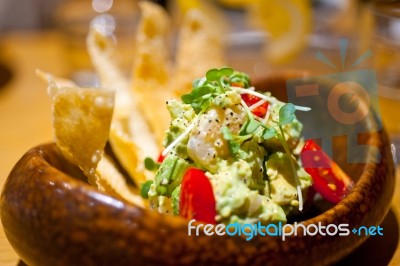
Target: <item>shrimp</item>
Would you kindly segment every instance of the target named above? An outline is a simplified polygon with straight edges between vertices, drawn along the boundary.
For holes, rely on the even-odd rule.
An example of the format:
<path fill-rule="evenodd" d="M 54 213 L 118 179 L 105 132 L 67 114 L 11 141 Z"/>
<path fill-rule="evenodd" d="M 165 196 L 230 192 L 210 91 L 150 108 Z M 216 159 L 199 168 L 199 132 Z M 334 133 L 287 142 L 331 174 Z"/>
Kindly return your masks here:
<path fill-rule="evenodd" d="M 225 126 L 234 134 L 238 134 L 242 125 L 248 120 L 246 113 L 241 105 L 238 104 L 233 106 L 224 108 L 216 107 L 211 108 L 201 116 L 190 134 L 187 147 L 187 151 L 190 158 L 199 166 L 206 169 L 212 173 L 214 173 L 217 169 L 217 161 L 219 158 L 226 159 L 230 156 L 229 147 L 220 129 Z"/>

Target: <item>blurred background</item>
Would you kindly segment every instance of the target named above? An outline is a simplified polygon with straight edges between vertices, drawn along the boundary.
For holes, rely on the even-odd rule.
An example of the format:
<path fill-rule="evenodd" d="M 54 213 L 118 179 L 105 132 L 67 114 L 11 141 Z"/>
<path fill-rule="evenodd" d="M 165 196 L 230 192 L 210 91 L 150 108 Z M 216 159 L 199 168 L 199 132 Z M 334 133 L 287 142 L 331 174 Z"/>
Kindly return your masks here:
<path fill-rule="evenodd" d="M 255 0 L 197 0 L 160 0 L 154 1 L 162 5 L 173 15 L 172 19 L 177 26 L 182 13 L 193 7 L 202 8 L 215 20 L 216 26 L 220 28 L 227 45 L 227 54 L 236 56 L 230 61 L 241 61 L 240 68 L 252 74 L 263 74 L 267 71 L 290 67 L 322 72 L 324 65 L 318 66 L 312 62 L 316 51 L 320 51 L 328 57 L 335 54 L 339 48 L 338 39 L 345 38 L 348 42 L 348 57 L 356 57 L 371 46 L 371 36 L 374 31 L 370 18 L 375 6 L 371 1 L 351 0 L 287 0 L 283 1 L 271 0 L 267 1 Z M 0 38 L 16 32 L 27 31 L 48 31 L 52 30 L 65 35 L 67 44 L 74 49 L 83 41 L 91 20 L 100 13 L 94 10 L 91 0 L 1 0 L 0 5 Z M 135 7 L 137 0 L 104 0 L 99 2 L 110 3 L 110 8 L 106 12 L 112 15 L 115 20 L 118 40 L 122 43 L 128 38 L 134 35 L 135 23 L 139 15 Z M 79 60 L 71 59 L 72 68 L 82 68 L 85 62 L 83 54 L 77 56 Z M 397 1 L 382 1 L 391 4 Z M 333 57 L 332 63 L 336 64 L 341 62 L 335 62 Z M 129 51 L 122 48 L 125 53 Z"/>
<path fill-rule="evenodd" d="M 261 76 L 276 71 L 292 69 L 317 74 L 322 74 L 366 68 L 373 68 L 377 74 L 383 118 L 388 129 L 392 134 L 400 135 L 400 123 L 391 116 L 385 115 L 397 112 L 397 105 L 400 101 L 400 68 L 399 64 L 400 22 L 400 1 L 336 0 L 248 0 L 159 0 L 154 1 L 165 7 L 171 15 L 173 26 L 171 35 L 175 36 L 183 14 L 191 8 L 199 8 L 206 12 L 220 30 L 224 45 L 226 60 L 230 66 L 246 72 L 253 76 Z M 0 5 L 0 85 L 9 81 L 16 70 L 11 67 L 16 62 L 7 48 L 7 40 L 15 40 L 21 38 L 54 38 L 51 48 L 58 53 L 60 73 L 55 74 L 71 78 L 81 85 L 89 85 L 95 81 L 90 61 L 86 49 L 85 38 L 91 24 L 95 19 L 106 27 L 111 27 L 118 43 L 122 66 L 128 74 L 133 61 L 135 30 L 140 15 L 137 8 L 137 0 L 1 0 Z M 342 58 L 339 43 L 341 39 L 346 41 L 345 57 Z M 28 49 L 29 42 L 21 48 Z M 42 67 L 36 63 L 37 68 Z"/>
<path fill-rule="evenodd" d="M 165 7 L 171 16 L 173 27 L 171 31 L 171 50 L 174 50 L 177 29 L 183 14 L 191 8 L 199 8 L 206 12 L 220 31 L 228 64 L 236 69 L 247 72 L 254 77 L 265 75 L 280 71 L 298 71 L 319 75 L 369 69 L 376 74 L 381 114 L 386 128 L 389 132 L 395 147 L 400 141 L 400 120 L 397 115 L 400 108 L 400 1 L 333 0 L 160 0 L 154 1 Z M 52 139 L 50 100 L 46 93 L 46 85 L 35 76 L 35 69 L 39 68 L 55 75 L 72 79 L 81 85 L 96 84 L 96 79 L 86 49 L 85 39 L 91 23 L 99 23 L 114 34 L 118 43 L 122 67 L 128 75 L 134 59 L 135 31 L 140 14 L 137 7 L 137 0 L 0 0 L 0 188 L 4 182 L 13 165 L 29 148 Z M 15 265 L 18 260 L 0 228 L 0 265 Z M 398 252 L 393 265 L 400 265 L 400 256 Z M 387 264 L 391 258 L 387 258 L 380 265 Z"/>
<path fill-rule="evenodd" d="M 0 2 L 0 31 L 2 35 L 8 32 L 17 30 L 21 30 L 40 29 L 47 28 L 51 26 L 51 18 L 54 11 L 57 7 L 65 1 L 61 0 L 20 0 L 16 1 L 10 0 L 4 0 Z"/>

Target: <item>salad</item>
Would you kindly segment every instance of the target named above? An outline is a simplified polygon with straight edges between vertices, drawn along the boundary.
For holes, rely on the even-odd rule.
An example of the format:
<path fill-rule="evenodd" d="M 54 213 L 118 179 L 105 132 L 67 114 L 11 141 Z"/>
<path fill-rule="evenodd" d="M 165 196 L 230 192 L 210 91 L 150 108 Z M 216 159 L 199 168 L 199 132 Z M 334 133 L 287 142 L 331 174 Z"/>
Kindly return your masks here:
<path fill-rule="evenodd" d="M 334 202 L 340 200 L 349 190 L 351 181 L 338 167 L 332 168 L 333 161 L 312 140 L 305 143 L 301 136 L 303 125 L 296 117 L 295 111 L 310 111 L 308 107 L 297 106 L 279 101 L 268 92 L 259 92 L 252 86 L 248 75 L 227 67 L 209 70 L 203 78 L 194 80 L 192 92 L 182 96 L 180 101 L 175 99 L 167 101 L 167 108 L 171 116 L 171 122 L 164 141 L 164 149 L 156 162 L 149 158 L 145 160 L 146 168 L 155 172 L 154 179 L 143 184 L 141 191 L 142 196 L 149 199 L 151 209 L 209 223 L 266 223 L 287 222 L 287 216 L 303 210 L 304 200 L 314 182 L 318 191 Z M 324 168 L 317 168 L 312 165 L 321 160 L 325 163 Z M 302 161 L 306 162 L 308 167 L 304 168 Z M 322 175 L 321 169 L 326 170 Z"/>
<path fill-rule="evenodd" d="M 65 158 L 82 170 L 89 183 L 101 191 L 111 194 L 140 208 L 148 207 L 161 213 L 173 214 L 211 223 L 266 223 L 284 222 L 303 211 L 306 202 L 310 202 L 316 190 L 327 200 L 337 204 L 350 190 L 352 183 L 350 178 L 329 158 L 313 140 L 304 141 L 300 134 L 304 126 L 296 117 L 296 111 L 310 111 L 308 107 L 297 106 L 279 101 L 268 92 L 260 91 L 252 86 L 248 75 L 226 67 L 209 69 L 224 63 L 220 60 L 223 50 L 217 32 L 212 31 L 212 21 L 197 11 L 189 12 L 182 25 L 178 50 L 175 64 L 169 61 L 166 52 L 166 40 L 168 16 L 165 10 L 145 0 L 139 4 L 142 14 L 137 33 L 137 46 L 131 80 L 124 76 L 114 57 L 117 47 L 112 36 L 105 35 L 95 27 L 91 28 L 87 38 L 88 51 L 101 84 L 100 88 L 82 88 L 70 80 L 66 80 L 38 70 L 38 75 L 48 83 L 48 92 L 52 99 L 53 125 L 55 132 L 55 142 Z M 205 56 L 209 49 L 220 55 L 211 60 Z M 166 103 L 169 113 L 163 108 L 154 108 Z M 205 75 L 191 83 L 190 78 Z M 180 100 L 167 100 L 179 96 Z M 199 55 L 194 60 L 192 54 Z M 106 143 L 109 150 L 105 152 Z"/>

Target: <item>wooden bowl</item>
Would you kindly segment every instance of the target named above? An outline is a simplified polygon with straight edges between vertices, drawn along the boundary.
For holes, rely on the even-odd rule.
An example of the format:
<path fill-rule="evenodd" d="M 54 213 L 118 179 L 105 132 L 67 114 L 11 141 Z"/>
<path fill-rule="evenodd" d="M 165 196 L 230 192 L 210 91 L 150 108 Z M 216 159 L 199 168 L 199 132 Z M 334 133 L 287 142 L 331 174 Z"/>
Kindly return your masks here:
<path fill-rule="evenodd" d="M 1 195 L 1 218 L 7 238 L 24 262 L 30 265 L 193 265 L 324 265 L 332 263 L 347 255 L 366 240 L 366 236 L 359 236 L 351 233 L 347 236 L 303 236 L 301 228 L 297 232 L 297 236 L 288 237 L 284 242 L 280 237 L 266 236 L 257 236 L 247 242 L 244 237 L 234 236 L 188 236 L 188 222 L 183 218 L 163 215 L 138 207 L 101 192 L 86 183 L 77 169 L 64 160 L 55 144 L 44 144 L 30 150 L 20 160 L 13 169 L 6 182 Z M 334 148 L 335 159 L 356 183 L 351 193 L 342 201 L 328 210 L 302 222 L 306 226 L 310 224 L 349 224 L 349 229 L 365 226 L 378 225 L 383 219 L 389 208 L 394 188 L 394 169 L 389 141 L 384 130 L 361 135 L 360 141 L 378 149 L 380 156 L 373 148 L 367 149 L 364 163 L 351 164 L 347 162 L 345 147 L 346 139 L 335 137 Z M 281 98 L 286 98 L 286 80 L 293 76 L 285 74 L 264 78 L 255 82 L 258 89 L 266 88 Z M 367 120 L 367 125 L 376 124 L 376 114 L 371 114 Z M 319 124 L 305 130 L 320 130 L 324 126 Z M 373 163 L 377 159 L 380 163 Z"/>

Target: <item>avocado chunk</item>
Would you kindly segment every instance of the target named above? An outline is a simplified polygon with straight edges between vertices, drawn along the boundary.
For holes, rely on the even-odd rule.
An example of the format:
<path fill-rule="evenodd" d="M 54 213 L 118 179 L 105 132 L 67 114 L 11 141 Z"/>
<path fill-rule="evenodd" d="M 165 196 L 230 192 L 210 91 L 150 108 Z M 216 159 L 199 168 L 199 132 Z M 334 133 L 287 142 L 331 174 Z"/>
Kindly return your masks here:
<path fill-rule="evenodd" d="M 189 166 L 186 160 L 180 158 L 174 154 L 169 154 L 164 160 L 156 173 L 155 179 L 156 191 L 158 195 L 170 197 L 174 189 L 180 184 L 184 174 Z"/>
<path fill-rule="evenodd" d="M 181 189 L 181 185 L 179 185 L 173 190 L 171 198 L 172 198 L 172 202 L 173 212 L 174 215 L 178 215 L 179 213 L 180 194 Z"/>

